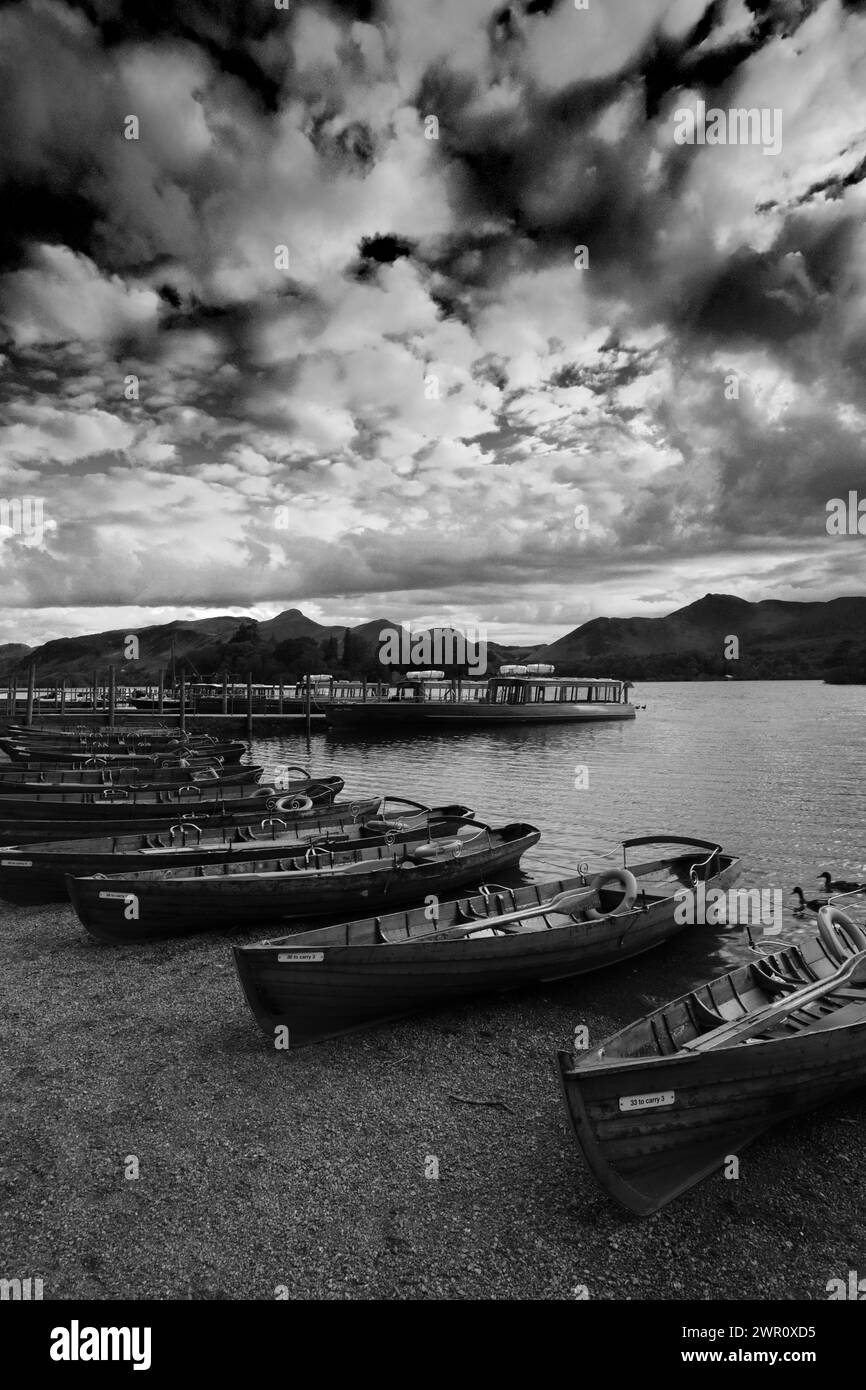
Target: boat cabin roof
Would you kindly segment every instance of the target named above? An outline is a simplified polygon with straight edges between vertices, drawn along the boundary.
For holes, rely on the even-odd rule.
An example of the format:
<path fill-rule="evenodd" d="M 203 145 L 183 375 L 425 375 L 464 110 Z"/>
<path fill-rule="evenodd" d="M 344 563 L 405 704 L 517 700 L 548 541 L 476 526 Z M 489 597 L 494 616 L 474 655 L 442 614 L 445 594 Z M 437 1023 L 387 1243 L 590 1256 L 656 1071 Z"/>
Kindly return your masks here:
<path fill-rule="evenodd" d="M 620 680 L 612 677 L 602 678 L 591 678 L 579 676 L 569 676 L 497 675 L 491 679 L 504 683 L 514 684 L 556 686 L 567 685 L 574 685 L 598 687 L 604 685 L 620 685 L 624 683 Z"/>

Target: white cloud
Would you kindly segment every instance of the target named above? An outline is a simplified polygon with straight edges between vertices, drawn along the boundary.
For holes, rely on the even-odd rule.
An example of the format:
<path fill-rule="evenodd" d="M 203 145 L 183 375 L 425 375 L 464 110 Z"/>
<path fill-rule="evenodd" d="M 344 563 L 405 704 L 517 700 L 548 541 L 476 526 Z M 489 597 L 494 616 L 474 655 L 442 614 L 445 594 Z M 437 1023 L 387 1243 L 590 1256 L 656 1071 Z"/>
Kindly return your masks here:
<path fill-rule="evenodd" d="M 43 245 L 36 249 L 31 267 L 0 276 L 0 313 L 17 345 L 23 347 L 67 341 L 71 339 L 105 341 L 127 333 L 155 326 L 159 299 L 151 289 L 125 283 L 119 276 L 102 274 L 90 259 L 63 246 Z"/>

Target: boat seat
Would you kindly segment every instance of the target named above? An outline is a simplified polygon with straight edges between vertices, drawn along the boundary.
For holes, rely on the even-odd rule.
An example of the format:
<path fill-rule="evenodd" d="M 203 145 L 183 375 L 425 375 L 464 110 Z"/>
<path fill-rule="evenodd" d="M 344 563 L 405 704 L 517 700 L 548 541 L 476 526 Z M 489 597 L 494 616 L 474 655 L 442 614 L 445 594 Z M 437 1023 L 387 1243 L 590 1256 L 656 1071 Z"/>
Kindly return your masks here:
<path fill-rule="evenodd" d="M 693 992 L 689 997 L 689 1002 L 698 1025 L 702 1032 L 712 1031 L 721 1024 L 727 1021 L 722 1013 L 716 1009 L 710 1007 L 703 1002 L 697 994 Z"/>
<path fill-rule="evenodd" d="M 768 969 L 763 962 L 753 961 L 751 965 L 751 970 L 761 988 L 772 994 L 782 993 L 791 988 L 802 987 L 802 981 L 796 980 L 791 977 L 780 975 Z"/>

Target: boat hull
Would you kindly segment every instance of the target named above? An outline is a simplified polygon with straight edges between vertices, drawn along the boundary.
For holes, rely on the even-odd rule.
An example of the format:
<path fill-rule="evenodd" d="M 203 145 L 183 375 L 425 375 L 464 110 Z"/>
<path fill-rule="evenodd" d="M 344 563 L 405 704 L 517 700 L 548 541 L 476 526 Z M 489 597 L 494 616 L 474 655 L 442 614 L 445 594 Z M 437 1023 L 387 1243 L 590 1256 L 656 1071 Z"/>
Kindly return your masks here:
<path fill-rule="evenodd" d="M 166 820 L 143 817 L 139 820 L 45 820 L 15 821 L 11 826 L 0 820 L 0 838 L 7 838 L 7 848 L 19 849 L 49 841 L 61 841 L 98 835 L 150 835 L 165 834 L 170 828 Z M 265 826 L 272 819 L 291 824 L 316 816 L 319 825 L 332 816 L 338 821 L 356 806 L 373 815 L 379 799 L 372 796 L 361 802 L 323 803 L 308 812 L 300 812 L 295 816 L 280 811 L 277 816 L 269 810 L 235 810 L 211 816 L 181 816 L 183 823 L 209 830 L 226 830 L 240 826 Z"/>
<path fill-rule="evenodd" d="M 858 960 L 853 937 L 827 939 L 819 918 L 819 935 L 786 946 L 701 985 L 633 1023 L 589 1051 L 558 1054 L 560 1078 L 570 1121 L 586 1162 L 602 1187 L 631 1212 L 648 1216 L 695 1185 L 771 1127 L 848 1093 L 866 1082 L 866 987 L 860 979 L 837 983 L 841 961 Z"/>
<path fill-rule="evenodd" d="M 194 818 L 262 808 L 262 814 L 273 811 L 280 800 L 296 795 L 306 796 L 316 804 L 329 803 L 344 785 L 341 778 L 324 778 L 308 783 L 293 783 L 286 792 L 264 784 L 225 785 L 218 783 L 195 784 L 195 794 L 178 789 L 110 788 L 83 793 L 35 794 L 28 796 L 5 796 L 0 799 L 0 842 L 10 833 L 9 843 L 14 843 L 15 828 L 19 821 L 72 821 L 80 823 L 111 821 L 121 825 L 126 821 L 153 819 L 170 823 L 184 815 Z"/>
<path fill-rule="evenodd" d="M 167 833 L 172 824 L 186 824 L 206 829 L 266 824 L 273 820 L 289 824 L 313 814 L 321 819 L 332 812 L 337 820 L 347 814 L 347 807 L 361 806 L 366 814 L 374 814 L 380 798 L 332 805 L 333 792 L 327 788 L 320 797 L 311 796 L 314 805 L 311 811 L 294 813 L 268 809 L 266 801 L 251 797 L 218 804 L 215 811 L 205 811 L 198 802 L 194 807 L 177 807 L 173 815 L 163 815 L 161 807 L 141 806 L 137 817 L 119 819 L 107 808 L 102 818 L 80 818 L 73 814 L 54 819 L 23 816 L 5 819 L 0 802 L 0 845 L 16 847 L 45 842 L 102 836 Z"/>
<path fill-rule="evenodd" d="M 187 752 L 182 750 L 159 753 L 90 752 L 86 749 L 71 750 L 60 752 L 45 750 L 40 746 L 20 746 L 7 751 L 12 766 L 45 769 L 71 769 L 101 767 L 110 772 L 129 768 L 146 769 L 181 768 L 205 770 L 227 766 L 235 767 L 240 765 L 240 757 L 224 758 L 216 753 Z"/>
<path fill-rule="evenodd" d="M 264 770 L 261 766 L 245 766 L 230 772 L 216 769 L 211 772 L 195 768 L 135 768 L 90 770 L 82 769 L 21 771 L 4 768 L 0 771 L 0 798 L 32 796 L 61 796 L 69 794 L 98 794 L 107 787 L 134 790 L 160 789 L 166 790 L 192 784 L 212 791 L 222 787 L 250 786 L 258 782 Z"/>
<path fill-rule="evenodd" d="M 491 937 L 469 936 L 463 939 L 394 942 L 392 936 L 434 926 L 415 913 L 326 927 L 279 942 L 234 948 L 235 963 L 248 1003 L 264 1032 L 272 1038 L 275 1026 L 288 1027 L 291 1046 L 299 1046 L 352 1032 L 448 1002 L 462 1001 L 486 992 L 507 991 L 538 982 L 550 982 L 584 974 L 650 950 L 685 929 L 675 918 L 673 896 L 620 918 L 565 923 L 549 929 Z M 586 890 L 585 880 L 576 877 L 468 899 L 465 903 L 442 905 L 438 927 L 440 933 L 472 919 L 523 908 L 529 910 L 565 891 Z M 717 887 L 734 881 L 739 871 L 738 861 L 726 858 L 724 871 L 708 881 Z"/>
<path fill-rule="evenodd" d="M 0 749 L 15 763 L 25 763 L 35 759 L 64 766 L 90 759 L 103 759 L 112 766 L 124 763 L 143 766 L 153 762 L 158 766 L 176 766 L 181 757 L 192 765 L 210 766 L 218 760 L 223 763 L 239 763 L 246 751 L 246 744 L 225 744 L 165 745 L 135 744 L 101 744 L 97 742 L 50 744 L 35 739 L 18 742 L 0 738 Z"/>
<path fill-rule="evenodd" d="M 403 732 L 410 729 L 453 729 L 528 724 L 548 724 L 630 720 L 636 717 L 635 707 L 627 703 L 607 704 L 598 703 L 549 705 L 484 705 L 479 702 L 365 702 L 329 705 L 325 711 L 329 726 L 337 730 L 367 730 Z"/>
<path fill-rule="evenodd" d="M 90 790 L 84 793 L 64 790 L 52 793 L 17 794 L 0 797 L 0 824 L 14 823 L 18 817 L 28 820 L 104 820 L 109 816 L 119 822 L 145 817 L 171 819 L 185 813 L 213 814 L 223 808 L 242 807 L 245 802 L 257 802 L 264 806 L 275 801 L 280 795 L 273 787 L 256 784 L 250 787 L 215 784 L 196 784 L 196 795 L 173 788 L 147 790 L 141 787 L 128 788 L 118 787 Z"/>
<path fill-rule="evenodd" d="M 650 1215 L 700 1182 L 774 1125 L 804 1114 L 866 1084 L 866 1013 L 861 1024 L 713 1052 L 643 1061 L 623 1061 L 622 1065 L 575 1072 L 571 1053 L 558 1053 L 559 1074 L 568 1114 L 577 1140 L 594 1177 L 622 1205 L 637 1215 Z M 621 1111 L 622 1097 L 672 1096 L 674 1103 L 656 1108 Z"/>
<path fill-rule="evenodd" d="M 231 825 L 186 835 L 186 844 L 182 833 L 170 837 L 164 828 L 161 833 L 131 836 L 93 837 L 22 847 L 0 847 L 0 899 L 20 905 L 68 900 L 65 878 L 136 872 L 142 870 L 214 863 L 224 861 L 243 862 L 261 859 L 264 853 L 289 853 L 297 851 L 300 839 L 307 843 L 341 835 L 360 844 L 384 843 L 386 838 L 362 833 L 363 817 L 375 813 L 378 801 L 359 802 L 363 814 L 350 815 L 347 804 L 339 808 L 341 818 L 336 819 L 331 811 L 299 817 L 278 833 L 275 824 L 255 834 L 255 827 Z M 429 815 L 446 821 L 472 816 L 469 808 L 456 805 L 431 808 Z M 402 843 L 406 837 L 398 833 L 396 839 Z"/>
<path fill-rule="evenodd" d="M 114 943 L 151 940 L 220 928 L 244 928 L 279 922 L 417 902 L 429 894 L 446 895 L 473 880 L 513 867 L 541 836 L 534 827 L 518 826 L 494 833 L 485 848 L 434 862 L 408 863 L 390 849 L 349 868 L 241 874 L 198 878 L 138 877 L 67 878 L 67 888 L 78 917 L 90 933 L 103 941 Z"/>

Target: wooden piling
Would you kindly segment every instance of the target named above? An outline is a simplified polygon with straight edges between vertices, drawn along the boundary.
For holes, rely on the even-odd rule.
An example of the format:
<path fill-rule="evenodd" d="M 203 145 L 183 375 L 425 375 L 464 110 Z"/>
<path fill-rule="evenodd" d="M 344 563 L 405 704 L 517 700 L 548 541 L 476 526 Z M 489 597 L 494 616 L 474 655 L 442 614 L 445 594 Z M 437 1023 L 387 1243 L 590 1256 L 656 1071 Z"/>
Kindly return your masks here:
<path fill-rule="evenodd" d="M 112 730 L 115 726 L 116 718 L 116 679 L 115 666 L 110 663 L 108 671 L 108 727 Z"/>
<path fill-rule="evenodd" d="M 65 716 L 66 700 L 66 678 L 61 676 L 59 685 L 60 697 L 60 707 L 59 712 L 61 717 Z"/>
<path fill-rule="evenodd" d="M 311 749 L 311 680 L 309 671 L 306 675 L 305 707 L 306 742 L 308 755 Z"/>
<path fill-rule="evenodd" d="M 157 698 L 157 712 L 159 716 L 163 716 L 164 707 L 165 673 L 164 668 L 159 668 L 158 675 Z"/>
<path fill-rule="evenodd" d="M 246 728 L 247 740 L 251 742 L 253 735 L 253 696 L 252 673 L 248 673 L 246 700 Z"/>
<path fill-rule="evenodd" d="M 222 682 L 221 711 L 225 717 L 228 713 L 228 673 L 224 671 Z"/>
<path fill-rule="evenodd" d="M 32 726 L 35 688 L 35 664 L 31 663 L 28 670 L 28 685 L 25 723 L 27 727 Z"/>
<path fill-rule="evenodd" d="M 179 728 L 180 732 L 183 736 L 186 730 L 186 681 L 185 666 L 181 668 L 180 681 L 180 697 Z"/>

